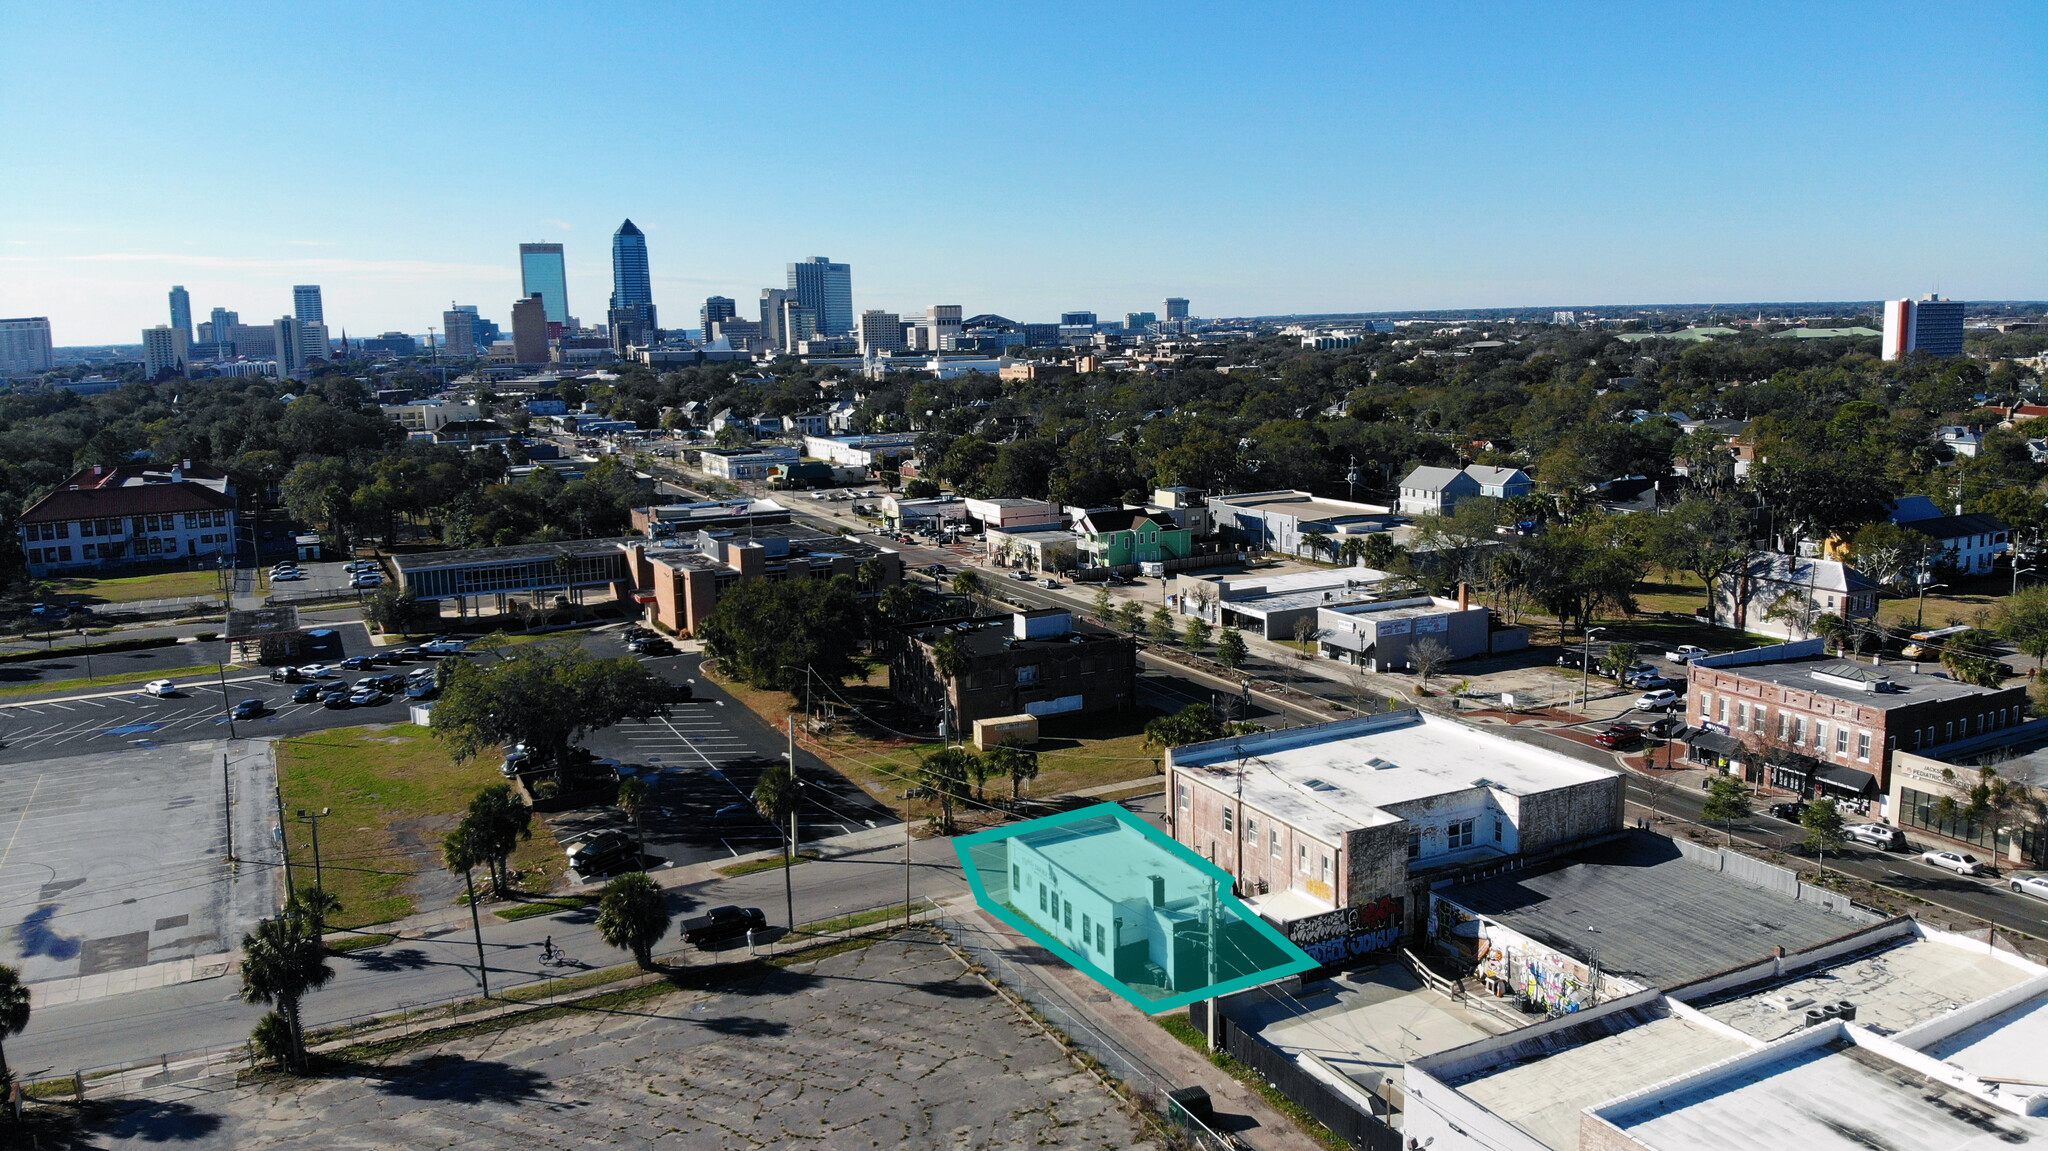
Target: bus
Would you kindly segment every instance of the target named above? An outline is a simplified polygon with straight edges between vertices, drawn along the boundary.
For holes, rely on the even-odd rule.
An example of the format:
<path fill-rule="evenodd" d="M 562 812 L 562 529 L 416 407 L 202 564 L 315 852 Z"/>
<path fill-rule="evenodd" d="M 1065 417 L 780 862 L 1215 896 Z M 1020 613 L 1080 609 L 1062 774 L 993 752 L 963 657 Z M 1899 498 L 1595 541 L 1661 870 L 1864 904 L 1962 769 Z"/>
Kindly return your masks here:
<path fill-rule="evenodd" d="M 1914 659 L 1939 655 L 1941 648 L 1952 638 L 1973 629 L 1966 625 L 1959 625 L 1914 633 L 1909 637 L 1909 641 L 1900 651 L 1905 658 Z"/>

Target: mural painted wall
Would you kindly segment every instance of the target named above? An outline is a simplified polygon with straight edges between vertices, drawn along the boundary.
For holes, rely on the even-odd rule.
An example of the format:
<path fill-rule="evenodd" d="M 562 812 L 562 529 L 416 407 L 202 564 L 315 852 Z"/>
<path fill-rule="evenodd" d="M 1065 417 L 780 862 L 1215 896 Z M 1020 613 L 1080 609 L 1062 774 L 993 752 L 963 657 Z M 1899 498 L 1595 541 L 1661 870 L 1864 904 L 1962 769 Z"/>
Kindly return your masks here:
<path fill-rule="evenodd" d="M 1372 903 L 1341 908 L 1332 912 L 1293 921 L 1285 926 L 1283 934 L 1319 963 L 1333 965 L 1393 947 L 1401 937 L 1403 899 L 1387 895 Z"/>

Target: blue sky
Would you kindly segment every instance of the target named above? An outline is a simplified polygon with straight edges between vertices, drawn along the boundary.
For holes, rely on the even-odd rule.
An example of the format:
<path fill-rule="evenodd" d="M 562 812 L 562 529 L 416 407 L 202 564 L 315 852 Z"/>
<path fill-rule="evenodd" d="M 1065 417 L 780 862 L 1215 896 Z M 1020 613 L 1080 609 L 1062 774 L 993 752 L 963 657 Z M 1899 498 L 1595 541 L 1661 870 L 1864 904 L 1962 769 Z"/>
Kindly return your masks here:
<path fill-rule="evenodd" d="M 911 311 L 939 301 L 1036 321 L 1079 307 L 1117 316 L 1180 294 L 1202 315 L 1641 302 L 1874 298 L 1934 290 L 1965 299 L 2048 297 L 2048 9 L 2039 4 L 1693 5 L 760 5 L 0 4 L 0 111 L 9 127 L 0 197 L 0 315 L 51 315 L 57 343 L 129 342 L 164 317 L 169 284 L 190 289 L 197 318 L 218 304 L 260 321 L 289 311 L 292 283 L 322 283 L 330 322 L 355 334 L 424 330 L 455 299 L 503 322 L 518 291 L 516 244 L 545 238 L 567 244 L 572 313 L 602 322 L 611 230 L 628 215 L 647 231 L 657 303 L 670 326 L 692 322 L 705 295 L 734 296 L 746 315 L 789 260 L 820 254 L 853 264 L 856 306 Z"/>

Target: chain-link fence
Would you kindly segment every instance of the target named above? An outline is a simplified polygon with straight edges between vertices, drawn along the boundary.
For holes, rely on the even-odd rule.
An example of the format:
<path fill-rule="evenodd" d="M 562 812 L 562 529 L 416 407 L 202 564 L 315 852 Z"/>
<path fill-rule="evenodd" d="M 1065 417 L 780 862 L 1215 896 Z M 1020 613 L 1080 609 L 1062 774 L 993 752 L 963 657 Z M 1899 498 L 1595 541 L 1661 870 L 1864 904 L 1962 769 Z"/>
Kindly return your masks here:
<path fill-rule="evenodd" d="M 1065 1037 L 1075 1048 L 1098 1062 L 1105 1073 L 1125 1083 L 1182 1128 L 1193 1145 L 1207 1151 L 1243 1151 L 1246 1145 L 1232 1136 L 1216 1132 L 1195 1115 L 1169 1101 L 1169 1094 L 1178 1087 L 1169 1076 L 1069 1003 L 1031 964 L 987 928 L 949 915 L 931 921 L 945 933 L 954 948 L 1030 1006 L 1047 1025 Z"/>

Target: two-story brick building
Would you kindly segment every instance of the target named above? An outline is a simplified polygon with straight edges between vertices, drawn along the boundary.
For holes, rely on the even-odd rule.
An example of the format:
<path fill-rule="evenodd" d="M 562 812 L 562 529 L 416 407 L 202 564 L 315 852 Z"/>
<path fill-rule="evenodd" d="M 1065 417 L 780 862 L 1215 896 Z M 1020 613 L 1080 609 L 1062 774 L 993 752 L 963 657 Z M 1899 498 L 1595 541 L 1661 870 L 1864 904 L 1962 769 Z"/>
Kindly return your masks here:
<path fill-rule="evenodd" d="M 1420 930 L 1430 884 L 1436 880 L 1620 832 L 1623 822 L 1623 776 L 1447 717 L 1407 711 L 1230 738 L 1171 749 L 1167 758 L 1170 831 L 1174 839 L 1233 874 L 1246 903 L 1317 959 L 1334 964 L 1387 946 Z"/>
<path fill-rule="evenodd" d="M 22 513 L 18 525 L 31 578 L 235 554 L 237 497 L 224 470 L 187 461 L 162 470 L 136 465 L 83 468 Z"/>
<path fill-rule="evenodd" d="M 779 535 L 750 538 L 732 531 L 695 530 L 674 535 L 666 543 L 631 548 L 638 596 L 650 620 L 677 634 L 692 635 L 716 605 L 724 590 L 747 580 L 829 579 L 841 575 L 858 580 L 863 565 L 875 560 L 879 578 L 861 590 L 872 595 L 901 581 L 903 569 L 899 553 L 853 537 L 828 536 L 799 527 L 783 526 Z"/>
<path fill-rule="evenodd" d="M 905 629 L 891 661 L 891 690 L 898 702 L 922 715 L 937 717 L 945 711 L 958 733 L 978 719 L 1025 714 L 1041 716 L 1114 712 L 1130 709 L 1136 702 L 1136 645 L 1133 639 L 1079 620 L 1064 609 L 1041 609 L 1005 615 L 951 619 L 917 624 Z M 941 645 L 951 645 L 968 664 L 964 674 L 947 675 L 940 671 Z"/>
<path fill-rule="evenodd" d="M 1689 666 L 1686 715 L 1703 733 L 1690 740 L 1694 760 L 1743 775 L 1747 780 L 1801 792 L 1869 802 L 1888 789 L 1893 753 L 1925 751 L 2023 723 L 2028 707 L 2025 685 L 1989 689 L 1961 683 L 1929 666 L 1893 660 L 1851 660 L 1826 656 L 1822 639 L 1813 639 L 1697 659 Z"/>

